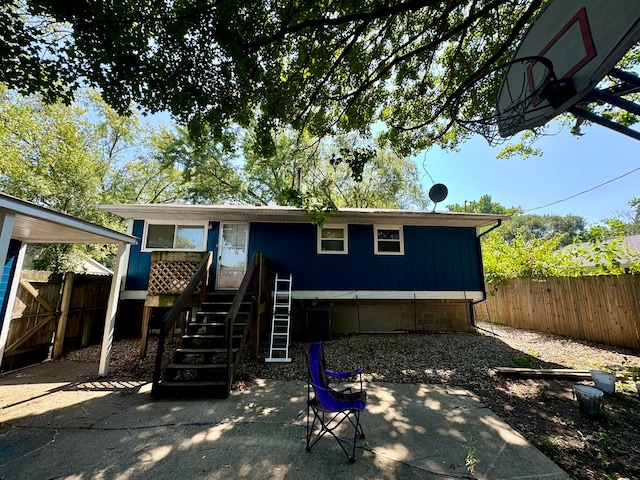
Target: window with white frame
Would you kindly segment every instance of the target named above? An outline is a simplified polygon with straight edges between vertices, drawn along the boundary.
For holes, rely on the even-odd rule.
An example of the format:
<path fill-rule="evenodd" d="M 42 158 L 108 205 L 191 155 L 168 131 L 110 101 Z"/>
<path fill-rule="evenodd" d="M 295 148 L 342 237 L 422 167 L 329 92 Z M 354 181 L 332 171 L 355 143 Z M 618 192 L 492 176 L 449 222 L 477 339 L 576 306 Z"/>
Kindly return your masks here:
<path fill-rule="evenodd" d="M 193 224 L 189 225 L 177 224 L 151 223 L 145 223 L 144 250 L 169 250 L 192 251 L 205 251 L 207 226 L 206 224 Z"/>
<path fill-rule="evenodd" d="M 401 226 L 374 226 L 374 252 L 378 255 L 404 255 L 404 251 L 403 230 Z"/>
<path fill-rule="evenodd" d="M 347 227 L 346 225 L 332 224 L 327 224 L 321 227 L 318 227 L 318 253 L 323 254 L 344 254 L 348 253 L 348 244 Z"/>

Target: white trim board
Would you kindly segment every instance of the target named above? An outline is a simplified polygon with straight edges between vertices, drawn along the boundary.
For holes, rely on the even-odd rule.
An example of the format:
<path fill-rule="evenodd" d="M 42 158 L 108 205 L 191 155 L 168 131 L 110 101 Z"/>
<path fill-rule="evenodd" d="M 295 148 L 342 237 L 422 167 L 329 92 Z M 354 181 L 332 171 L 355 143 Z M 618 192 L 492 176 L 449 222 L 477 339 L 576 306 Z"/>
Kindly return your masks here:
<path fill-rule="evenodd" d="M 147 290 L 124 290 L 120 295 L 120 299 L 123 300 L 145 300 L 147 295 Z"/>
<path fill-rule="evenodd" d="M 374 291 L 366 290 L 338 291 L 324 291 L 294 290 L 291 297 L 296 300 L 397 300 L 447 300 L 480 301 L 484 299 L 484 295 L 482 291 Z M 120 295 L 120 299 L 125 300 L 146 300 L 147 291 L 139 290 L 126 290 Z"/>
<path fill-rule="evenodd" d="M 483 291 L 382 291 L 372 290 L 330 291 L 319 291 L 297 290 L 292 292 L 292 298 L 296 300 L 404 300 L 450 300 L 473 301 L 480 301 L 485 298 Z"/>

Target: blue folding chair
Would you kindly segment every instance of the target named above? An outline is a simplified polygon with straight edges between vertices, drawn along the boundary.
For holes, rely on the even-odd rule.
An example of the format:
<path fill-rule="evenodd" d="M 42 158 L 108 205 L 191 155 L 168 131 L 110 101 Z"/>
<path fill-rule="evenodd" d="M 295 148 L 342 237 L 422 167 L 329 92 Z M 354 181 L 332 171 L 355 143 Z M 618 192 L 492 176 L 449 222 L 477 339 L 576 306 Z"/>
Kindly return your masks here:
<path fill-rule="evenodd" d="M 351 463 L 355 463 L 355 451 L 357 438 L 364 439 L 365 435 L 360 424 L 360 413 L 365 409 L 366 401 L 366 393 L 362 387 L 362 367 L 352 372 L 338 372 L 327 369 L 325 361 L 322 341 L 310 344 L 307 354 L 309 373 L 307 408 L 307 442 L 306 449 L 309 453 L 312 448 L 324 435 L 329 434 L 336 439 Z M 358 376 L 360 383 L 359 391 L 350 387 L 341 390 L 335 390 L 329 386 L 329 376 L 339 379 L 345 379 Z M 349 420 L 354 429 L 353 443 L 337 435 L 336 431 L 345 420 Z M 351 454 L 345 446 L 345 442 L 349 446 Z"/>

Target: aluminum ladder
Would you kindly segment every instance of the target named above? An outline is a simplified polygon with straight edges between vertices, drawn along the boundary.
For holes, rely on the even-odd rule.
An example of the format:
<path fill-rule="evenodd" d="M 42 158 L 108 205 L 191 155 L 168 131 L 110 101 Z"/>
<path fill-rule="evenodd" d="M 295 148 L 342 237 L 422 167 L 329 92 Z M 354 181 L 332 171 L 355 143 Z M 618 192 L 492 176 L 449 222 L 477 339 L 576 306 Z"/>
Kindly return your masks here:
<path fill-rule="evenodd" d="M 292 274 L 287 278 L 281 278 L 276 273 L 274 291 L 273 314 L 272 321 L 269 357 L 264 360 L 267 362 L 291 362 L 289 355 L 290 326 L 291 306 Z"/>

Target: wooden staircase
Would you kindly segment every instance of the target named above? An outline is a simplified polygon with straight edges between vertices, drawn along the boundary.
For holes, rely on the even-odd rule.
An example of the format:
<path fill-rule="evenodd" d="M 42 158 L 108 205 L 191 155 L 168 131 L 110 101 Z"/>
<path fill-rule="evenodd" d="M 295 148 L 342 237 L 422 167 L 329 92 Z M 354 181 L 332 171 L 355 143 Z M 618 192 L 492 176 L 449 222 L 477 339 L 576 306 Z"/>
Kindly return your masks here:
<path fill-rule="evenodd" d="M 192 297 L 198 286 L 207 281 L 211 255 L 202 264 L 174 306 L 163 318 L 161 332 L 159 336 L 151 396 L 157 398 L 164 396 L 214 396 L 224 398 L 228 396 L 250 332 L 254 334 L 252 355 L 257 357 L 257 342 L 259 315 L 264 309 L 263 293 L 268 290 L 263 280 L 268 269 L 265 265 L 266 260 L 259 252 L 255 251 L 238 291 L 206 293 L 206 285 L 200 288 L 200 306 L 185 326 L 180 344 L 172 354 L 172 361 L 166 361 L 164 353 L 166 336 L 173 329 L 176 322 L 189 303 L 188 299 Z M 253 284 L 251 292 L 249 284 Z"/>
<path fill-rule="evenodd" d="M 229 315 L 236 292 L 218 292 L 208 294 L 196 313 L 185 327 L 185 333 L 182 337 L 180 346 L 174 351 L 172 362 L 164 367 L 156 392 L 159 396 L 186 395 L 225 397 L 229 395 L 229 387 L 233 381 L 234 374 L 248 334 L 250 322 L 254 311 L 255 298 L 253 294 L 245 294 L 234 321 L 231 325 Z"/>

